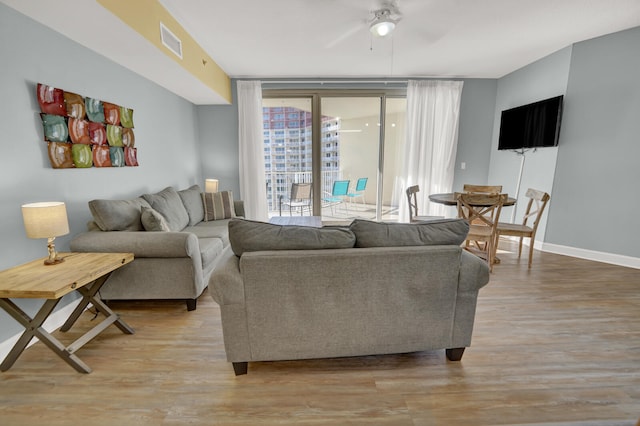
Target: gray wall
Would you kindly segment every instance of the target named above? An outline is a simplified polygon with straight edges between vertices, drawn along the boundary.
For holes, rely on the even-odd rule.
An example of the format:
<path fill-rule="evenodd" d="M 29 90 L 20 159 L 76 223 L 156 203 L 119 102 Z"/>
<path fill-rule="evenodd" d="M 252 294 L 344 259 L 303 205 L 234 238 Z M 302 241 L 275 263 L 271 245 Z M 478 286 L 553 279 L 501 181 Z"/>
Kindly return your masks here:
<path fill-rule="evenodd" d="M 497 80 L 493 79 L 466 79 L 464 83 L 461 100 L 458 144 L 453 188 L 457 191 L 462 189 L 464 183 L 485 183 L 488 175 L 491 150 L 491 140 L 493 132 L 493 124 L 495 111 Z M 466 167 L 463 171 L 461 165 L 462 161 L 466 163 Z"/>
<path fill-rule="evenodd" d="M 202 159 L 203 175 L 207 178 L 218 178 L 220 190 L 231 190 L 234 194 L 234 198 L 241 199 L 239 179 L 238 117 L 237 100 L 237 85 L 235 80 L 232 80 L 232 105 L 197 106 L 198 130 L 200 142 L 200 154 Z"/>
<path fill-rule="evenodd" d="M 573 45 L 566 101 L 553 190 L 553 202 L 549 214 L 546 242 L 554 244 L 640 258 L 639 234 L 635 226 L 640 205 L 638 196 L 640 145 L 640 56 L 640 27 Z"/>
<path fill-rule="evenodd" d="M 0 105 L 1 152 L 0 159 L 0 195 L 0 233 L 2 244 L 1 269 L 46 256 L 46 240 L 33 240 L 26 237 L 23 226 L 20 207 L 24 203 L 43 201 L 64 201 L 67 206 L 70 234 L 56 239 L 56 248 L 67 251 L 71 236 L 84 230 L 90 218 L 87 202 L 95 198 L 124 198 L 157 191 L 171 185 L 182 188 L 194 183 L 202 184 L 201 166 L 196 123 L 197 118 L 195 106 L 137 75 L 5 6 L 0 3 L 0 91 L 2 98 Z M 49 163 L 36 96 L 36 86 L 39 82 L 87 96 L 97 98 L 133 108 L 139 167 L 75 169 L 53 170 Z M 23 330 L 18 324 L 2 311 L 0 315 L 0 342 Z M 31 313 L 42 303 L 35 300 L 19 300 L 18 304 Z M 61 307 L 72 300 L 68 298 L 61 303 Z"/>
<path fill-rule="evenodd" d="M 496 103 L 493 125 L 493 135 L 490 150 L 490 165 L 487 184 L 503 185 L 503 191 L 515 197 L 523 156 L 510 151 L 497 151 L 500 125 L 501 111 L 506 109 L 556 96 L 565 94 L 571 59 L 571 47 L 568 47 L 531 64 L 500 79 L 497 86 Z M 521 222 L 527 200 L 525 196 L 527 188 L 533 188 L 551 193 L 555 174 L 557 151 L 562 148 L 564 128 L 561 128 L 559 148 L 553 147 L 527 151 L 524 155 L 524 163 L 516 207 L 505 207 L 501 215 L 502 221 L 509 222 L 515 214 L 515 222 Z M 543 217 L 537 237 L 540 241 L 544 240 L 548 210 Z M 570 100 L 565 98 L 566 105 L 571 104 Z M 556 200 L 553 193 L 551 204 Z"/>

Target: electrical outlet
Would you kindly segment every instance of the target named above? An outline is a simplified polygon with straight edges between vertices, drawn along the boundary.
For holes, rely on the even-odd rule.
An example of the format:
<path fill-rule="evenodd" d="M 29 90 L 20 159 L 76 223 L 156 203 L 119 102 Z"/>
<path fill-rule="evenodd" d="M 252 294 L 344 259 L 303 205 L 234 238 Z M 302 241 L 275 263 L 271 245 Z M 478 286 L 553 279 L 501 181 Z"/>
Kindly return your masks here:
<path fill-rule="evenodd" d="M 461 170 L 465 170 L 466 168 L 466 162 L 461 162 Z"/>

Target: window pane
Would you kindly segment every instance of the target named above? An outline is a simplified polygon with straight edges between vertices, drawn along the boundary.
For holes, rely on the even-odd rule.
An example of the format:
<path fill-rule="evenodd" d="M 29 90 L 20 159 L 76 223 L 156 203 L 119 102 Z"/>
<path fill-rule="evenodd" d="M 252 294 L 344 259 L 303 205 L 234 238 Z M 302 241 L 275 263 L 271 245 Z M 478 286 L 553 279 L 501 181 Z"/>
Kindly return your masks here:
<path fill-rule="evenodd" d="M 375 219 L 377 206 L 377 183 L 379 156 L 379 129 L 380 97 L 323 97 L 321 101 L 322 123 L 322 151 L 323 161 L 322 178 L 323 200 L 322 216 L 325 221 L 342 221 L 356 218 Z M 348 190 L 344 193 L 335 181 L 348 181 Z M 358 180 L 362 183 L 358 189 Z"/>
<path fill-rule="evenodd" d="M 263 127 L 265 131 L 265 168 L 269 216 L 280 215 L 280 200 L 288 201 L 292 183 L 312 182 L 312 176 L 311 133 L 312 129 L 311 98 L 273 99 L 264 98 L 263 103 Z M 304 209 L 303 214 L 311 215 L 311 209 Z M 282 214 L 289 214 L 288 204 Z M 299 208 L 294 214 L 300 214 Z"/>

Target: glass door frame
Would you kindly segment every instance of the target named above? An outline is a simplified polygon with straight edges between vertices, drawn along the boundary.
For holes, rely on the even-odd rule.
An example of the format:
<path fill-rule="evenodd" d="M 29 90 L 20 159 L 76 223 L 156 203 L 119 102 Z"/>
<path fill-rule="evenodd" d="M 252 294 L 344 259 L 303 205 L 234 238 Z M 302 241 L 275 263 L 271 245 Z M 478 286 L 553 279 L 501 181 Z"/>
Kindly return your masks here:
<path fill-rule="evenodd" d="M 322 216 L 322 188 L 321 178 L 322 164 L 321 119 L 322 115 L 321 106 L 321 98 L 326 97 L 380 97 L 380 109 L 379 148 L 376 182 L 376 220 L 380 221 L 382 217 L 383 181 L 384 167 L 384 155 L 386 122 L 386 98 L 406 98 L 406 88 L 382 89 L 275 89 L 263 88 L 262 93 L 263 98 L 310 98 L 312 106 L 312 176 L 313 198 L 313 216 Z"/>

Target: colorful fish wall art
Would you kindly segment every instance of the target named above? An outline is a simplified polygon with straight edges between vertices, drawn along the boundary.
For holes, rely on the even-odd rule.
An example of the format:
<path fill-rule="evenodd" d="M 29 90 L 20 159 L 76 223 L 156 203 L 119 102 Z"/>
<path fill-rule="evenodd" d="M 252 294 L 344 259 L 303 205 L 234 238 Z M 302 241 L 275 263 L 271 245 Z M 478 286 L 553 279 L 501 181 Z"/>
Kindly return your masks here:
<path fill-rule="evenodd" d="M 44 133 L 44 139 L 48 146 L 48 157 L 53 168 L 78 168 L 138 166 L 137 152 L 134 133 L 133 110 L 116 104 L 99 100 L 38 83 L 36 91 Z"/>

